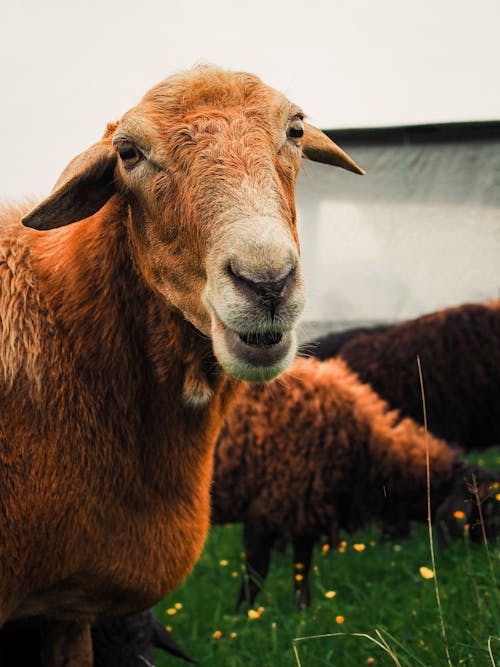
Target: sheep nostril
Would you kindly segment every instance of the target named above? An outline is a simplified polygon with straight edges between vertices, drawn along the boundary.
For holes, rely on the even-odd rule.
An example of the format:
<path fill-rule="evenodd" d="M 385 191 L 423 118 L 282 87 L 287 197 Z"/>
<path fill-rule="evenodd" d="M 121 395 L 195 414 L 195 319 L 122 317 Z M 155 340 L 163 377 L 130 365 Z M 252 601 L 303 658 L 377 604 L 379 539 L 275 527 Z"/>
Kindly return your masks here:
<path fill-rule="evenodd" d="M 293 267 L 283 276 L 276 280 L 270 280 L 262 281 L 252 279 L 238 271 L 229 263 L 227 271 L 234 283 L 244 290 L 257 297 L 258 301 L 269 311 L 273 318 L 283 298 L 286 287 L 291 280 L 295 272 L 295 267 Z"/>

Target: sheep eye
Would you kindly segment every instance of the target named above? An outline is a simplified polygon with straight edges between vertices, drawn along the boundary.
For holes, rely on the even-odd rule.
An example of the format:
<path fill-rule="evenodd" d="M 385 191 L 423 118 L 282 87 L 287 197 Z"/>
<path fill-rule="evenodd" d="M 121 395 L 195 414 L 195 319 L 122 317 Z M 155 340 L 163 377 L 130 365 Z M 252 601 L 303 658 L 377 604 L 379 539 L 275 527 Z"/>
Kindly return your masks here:
<path fill-rule="evenodd" d="M 126 167 L 131 167 L 135 165 L 142 157 L 141 153 L 133 144 L 126 142 L 122 142 L 117 148 L 118 153 L 123 163 Z"/>
<path fill-rule="evenodd" d="M 304 133 L 304 127 L 303 120 L 300 116 L 296 116 L 290 121 L 287 132 L 287 137 L 294 139 L 303 137 Z"/>

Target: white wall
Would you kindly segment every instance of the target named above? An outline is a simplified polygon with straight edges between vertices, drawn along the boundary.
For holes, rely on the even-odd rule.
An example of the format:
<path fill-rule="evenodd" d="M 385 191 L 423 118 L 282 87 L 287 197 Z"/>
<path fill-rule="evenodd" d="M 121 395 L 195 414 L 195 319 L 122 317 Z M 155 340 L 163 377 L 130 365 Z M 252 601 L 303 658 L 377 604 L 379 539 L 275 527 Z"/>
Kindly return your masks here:
<path fill-rule="evenodd" d="M 441 144 L 358 147 L 348 151 L 367 172 L 362 178 L 333 168 L 306 162 L 298 183 L 298 211 L 303 260 L 306 274 L 307 298 L 304 319 L 346 325 L 359 322 L 401 320 L 467 301 L 481 301 L 500 297 L 500 140 Z"/>
<path fill-rule="evenodd" d="M 339 0 L 254 0 L 247 2 L 224 0 L 177 2 L 170 0 L 42 0 L 2 0 L 0 7 L 0 123 L 2 143 L 0 166 L 0 199 L 46 194 L 69 159 L 99 138 L 107 121 L 116 119 L 142 96 L 145 90 L 169 74 L 204 61 L 230 68 L 252 71 L 299 103 L 320 127 L 371 126 L 434 121 L 500 118 L 500 75 L 500 0 Z"/>

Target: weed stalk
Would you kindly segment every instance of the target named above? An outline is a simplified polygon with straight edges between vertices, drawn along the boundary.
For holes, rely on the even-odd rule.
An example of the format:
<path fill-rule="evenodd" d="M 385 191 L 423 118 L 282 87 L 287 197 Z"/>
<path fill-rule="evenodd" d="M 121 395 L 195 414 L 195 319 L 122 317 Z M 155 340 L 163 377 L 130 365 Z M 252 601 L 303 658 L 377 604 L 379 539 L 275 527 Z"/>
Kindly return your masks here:
<path fill-rule="evenodd" d="M 433 539 L 431 512 L 430 470 L 430 463 L 426 405 L 424 385 L 420 356 L 416 355 L 422 400 L 424 428 L 426 445 L 426 464 L 427 486 L 427 518 L 432 567 L 434 574 L 434 585 L 440 623 L 441 633 L 443 638 L 446 657 L 449 667 L 453 667 L 449 650 L 440 596 L 435 558 L 435 553 Z"/>

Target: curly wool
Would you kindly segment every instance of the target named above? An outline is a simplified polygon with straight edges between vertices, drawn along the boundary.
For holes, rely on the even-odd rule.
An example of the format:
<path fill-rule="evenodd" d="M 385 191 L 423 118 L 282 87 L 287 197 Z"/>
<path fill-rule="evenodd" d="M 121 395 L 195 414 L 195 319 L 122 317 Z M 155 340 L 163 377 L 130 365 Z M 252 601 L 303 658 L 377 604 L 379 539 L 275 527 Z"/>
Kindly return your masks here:
<path fill-rule="evenodd" d="M 416 358 L 420 357 L 424 381 L 428 427 L 437 436 L 459 444 L 466 449 L 481 448 L 500 443 L 500 301 L 496 300 L 486 304 L 468 304 L 446 309 L 395 325 L 330 334 L 304 346 L 304 352 L 321 359 L 341 356 L 363 381 L 368 383 L 385 399 L 403 414 L 423 423 L 422 400 Z"/>
<path fill-rule="evenodd" d="M 401 419 L 368 385 L 362 384 L 341 359 L 322 362 L 312 359 L 298 359 L 291 371 L 272 383 L 248 387 L 227 421 L 218 440 L 212 494 L 213 518 L 217 523 L 258 519 L 287 540 L 299 535 L 330 532 L 332 522 L 349 531 L 359 528 L 370 518 L 388 518 L 399 514 L 403 503 L 406 519 L 424 519 L 426 511 L 426 441 L 428 442 L 433 478 L 432 484 L 436 502 L 445 497 L 457 469 L 462 467 L 458 452 L 443 441 L 426 436 L 422 428 L 409 419 Z"/>
<path fill-rule="evenodd" d="M 354 531 L 372 520 L 380 523 L 387 534 L 403 537 L 408 534 L 410 522 L 427 520 L 427 449 L 430 463 L 432 508 L 441 544 L 461 533 L 454 512 L 459 509 L 471 524 L 471 539 L 480 538 L 476 506 L 470 484 L 475 478 L 482 498 L 490 492 L 490 482 L 500 480 L 500 473 L 468 466 L 455 448 L 425 432 L 422 427 L 409 418 L 403 418 L 355 375 L 340 358 L 322 362 L 315 359 L 298 359 L 290 372 L 270 384 L 248 387 L 223 428 L 216 447 L 212 518 L 213 523 L 243 522 L 247 569 L 252 576 L 241 586 L 237 607 L 244 601 L 252 603 L 259 591 L 258 578 L 265 579 L 274 543 L 292 541 L 295 562 L 301 562 L 300 576 L 294 580 L 298 604 L 303 607 L 310 603 L 308 576 L 314 543 L 325 533 L 333 547 L 340 543 L 339 530 Z M 498 511 L 495 507 L 496 513 L 490 517 L 498 530 Z"/>

